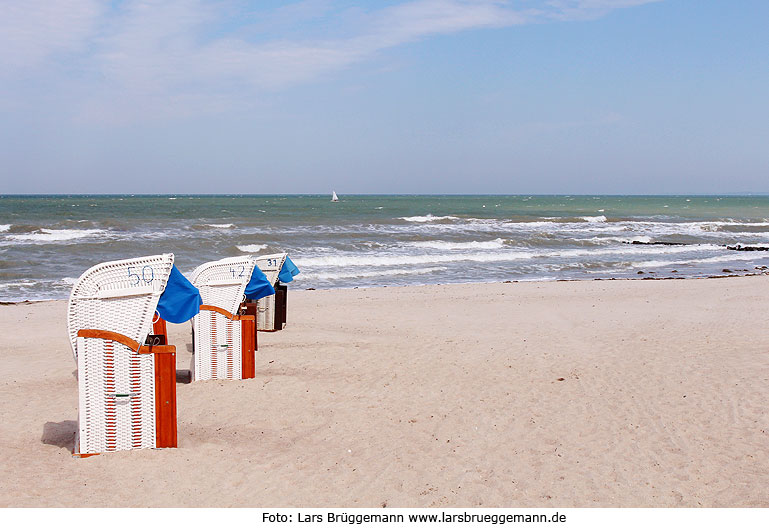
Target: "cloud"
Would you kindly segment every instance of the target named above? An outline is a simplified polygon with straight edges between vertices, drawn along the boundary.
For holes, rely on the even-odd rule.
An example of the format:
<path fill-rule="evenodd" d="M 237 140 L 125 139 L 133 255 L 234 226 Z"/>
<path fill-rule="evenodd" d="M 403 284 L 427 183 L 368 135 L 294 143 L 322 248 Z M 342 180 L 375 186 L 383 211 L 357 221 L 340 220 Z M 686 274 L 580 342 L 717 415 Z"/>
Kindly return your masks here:
<path fill-rule="evenodd" d="M 57 53 L 75 52 L 85 47 L 103 13 L 101 3 L 95 0 L 29 0 L 22 2 L 0 1 L 0 68 L 8 74 L 12 71 L 33 69 Z"/>
<path fill-rule="evenodd" d="M 10 66 L 5 75 L 33 75 L 58 61 L 73 65 L 57 82 L 79 96 L 72 106 L 83 120 L 129 120 L 141 115 L 162 116 L 221 111 L 228 106 L 237 107 L 257 98 L 262 91 L 272 91 L 321 78 L 365 61 L 386 50 L 431 37 L 487 28 L 501 28 L 556 19 L 592 18 L 613 9 L 630 7 L 658 0 L 556 0 L 523 4 L 498 0 L 413 0 L 367 10 L 357 7 L 341 6 L 326 0 L 306 0 L 266 11 L 253 11 L 249 4 L 236 0 L 209 2 L 197 0 L 125 0 L 108 8 L 93 0 L 71 0 L 52 2 L 37 0 L 20 4 L 0 3 L 0 65 Z"/>
<path fill-rule="evenodd" d="M 586 20 L 600 17 L 613 10 L 617 9 L 635 7 L 647 4 L 659 2 L 664 0 L 551 0 L 546 3 L 552 9 L 545 14 L 549 18 L 566 21 Z"/>

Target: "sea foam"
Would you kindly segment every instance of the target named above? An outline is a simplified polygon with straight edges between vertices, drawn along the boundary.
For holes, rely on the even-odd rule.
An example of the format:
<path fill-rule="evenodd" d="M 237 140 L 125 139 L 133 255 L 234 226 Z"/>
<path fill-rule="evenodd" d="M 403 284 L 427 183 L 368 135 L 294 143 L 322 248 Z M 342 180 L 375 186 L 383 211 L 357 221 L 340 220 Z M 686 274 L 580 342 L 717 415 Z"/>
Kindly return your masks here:
<path fill-rule="evenodd" d="M 35 233 L 25 234 L 15 234 L 7 236 L 8 239 L 18 241 L 24 241 L 36 243 L 53 243 L 100 236 L 107 234 L 107 231 L 99 229 L 84 229 L 80 230 L 70 229 L 46 229 L 44 228 Z"/>
<path fill-rule="evenodd" d="M 266 248 L 269 245 L 263 244 L 253 244 L 249 245 L 237 245 L 237 247 L 240 251 L 248 253 L 253 253 L 258 252 Z"/>

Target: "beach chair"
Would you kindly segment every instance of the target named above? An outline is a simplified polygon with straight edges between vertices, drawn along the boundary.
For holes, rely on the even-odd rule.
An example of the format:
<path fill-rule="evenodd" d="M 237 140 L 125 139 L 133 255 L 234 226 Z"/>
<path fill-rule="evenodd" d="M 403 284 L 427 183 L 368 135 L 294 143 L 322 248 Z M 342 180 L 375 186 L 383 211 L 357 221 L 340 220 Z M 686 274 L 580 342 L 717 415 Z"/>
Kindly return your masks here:
<path fill-rule="evenodd" d="M 173 270 L 174 254 L 159 255 L 101 263 L 87 270 L 74 284 L 68 306 L 68 333 L 77 365 L 79 399 L 78 426 L 74 453 L 80 456 L 131 449 L 169 447 L 177 447 L 176 412 L 175 347 L 168 345 L 143 345 L 156 319 L 156 309 Z"/>
<path fill-rule="evenodd" d="M 223 259 L 206 263 L 196 268 L 191 277 L 191 281 L 199 290 L 202 297 L 200 312 L 193 320 L 193 347 L 192 377 L 193 381 L 216 379 L 244 379 L 253 378 L 255 374 L 255 321 L 252 315 L 239 315 L 239 307 L 244 298 L 244 292 L 251 277 L 256 262 L 249 256 L 243 256 Z"/>
<path fill-rule="evenodd" d="M 297 275 L 299 270 L 285 253 L 260 256 L 255 257 L 257 266 L 261 269 L 274 289 L 275 293 L 255 301 L 257 313 L 257 331 L 277 331 L 285 329 L 287 313 L 287 288 L 284 284 L 293 280 L 293 276 Z"/>

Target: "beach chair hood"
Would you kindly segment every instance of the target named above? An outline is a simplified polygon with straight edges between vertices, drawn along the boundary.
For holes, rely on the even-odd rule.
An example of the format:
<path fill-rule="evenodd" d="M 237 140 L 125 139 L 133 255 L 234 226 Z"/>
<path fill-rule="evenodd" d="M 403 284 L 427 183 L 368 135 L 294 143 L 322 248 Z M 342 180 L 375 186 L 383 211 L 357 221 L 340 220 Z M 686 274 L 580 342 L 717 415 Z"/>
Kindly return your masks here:
<path fill-rule="evenodd" d="M 68 310 L 68 330 L 73 353 L 77 360 L 77 334 L 80 329 L 98 329 L 119 333 L 141 344 L 150 332 L 158 302 L 165 288 L 173 266 L 174 254 L 157 255 L 102 263 L 87 270 L 75 283 L 70 296 Z"/>
<path fill-rule="evenodd" d="M 202 264 L 193 271 L 191 278 L 193 285 L 199 289 L 203 304 L 219 307 L 232 314 L 237 313 L 247 285 L 252 277 L 255 261 L 251 256 L 243 256 L 223 259 Z"/>
<path fill-rule="evenodd" d="M 285 283 L 291 282 L 300 271 L 286 253 L 281 253 L 277 254 L 265 255 L 255 257 L 257 266 L 263 271 L 268 281 L 273 285 L 278 281 Z"/>

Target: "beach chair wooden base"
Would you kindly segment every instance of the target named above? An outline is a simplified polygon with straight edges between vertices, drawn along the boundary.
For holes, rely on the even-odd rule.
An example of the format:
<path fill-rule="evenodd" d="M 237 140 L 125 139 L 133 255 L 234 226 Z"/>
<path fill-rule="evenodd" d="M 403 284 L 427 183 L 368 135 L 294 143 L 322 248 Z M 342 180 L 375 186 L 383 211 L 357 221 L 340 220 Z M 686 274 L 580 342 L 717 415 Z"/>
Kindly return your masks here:
<path fill-rule="evenodd" d="M 254 317 L 256 323 L 258 316 L 258 307 L 256 301 L 247 300 L 241 304 L 240 313 L 242 315 L 249 315 Z M 254 325 L 254 352 L 258 351 L 258 334 L 257 325 Z"/>
<path fill-rule="evenodd" d="M 287 292 L 288 286 L 276 281 L 274 285 L 275 294 L 262 298 L 255 302 L 257 305 L 257 327 L 258 331 L 273 332 L 282 330 L 286 327 L 287 305 Z"/>
<path fill-rule="evenodd" d="M 103 448 L 102 452 L 111 452 L 122 449 L 139 448 L 177 448 L 176 363 L 176 347 L 167 345 L 153 346 L 143 346 L 122 334 L 97 329 L 84 329 L 77 332 L 78 341 L 81 345 L 83 369 L 78 375 L 83 378 L 94 377 L 103 382 L 106 393 L 85 392 L 81 401 L 78 437 L 75 449 L 75 456 L 82 457 L 92 456 L 101 452 L 79 452 L 83 434 L 89 435 L 89 448 Z M 149 368 L 154 372 L 152 380 L 152 395 L 148 395 L 146 388 L 141 388 L 139 375 L 130 375 L 130 392 L 125 394 L 115 393 L 117 388 L 113 367 L 115 363 L 127 361 L 114 359 L 118 353 L 129 358 L 127 362 L 136 368 L 135 372 Z M 85 361 L 91 348 L 99 348 L 107 352 L 108 359 L 105 363 L 91 362 L 87 367 Z M 116 402 L 121 399 L 129 399 L 129 404 L 122 403 L 123 408 L 130 407 L 130 413 L 120 413 Z"/>
<path fill-rule="evenodd" d="M 193 370 L 193 380 L 226 379 L 250 379 L 255 377 L 255 318 L 251 315 L 235 315 L 219 307 L 210 305 L 200 305 L 201 312 L 195 318 L 195 332 Z"/>

